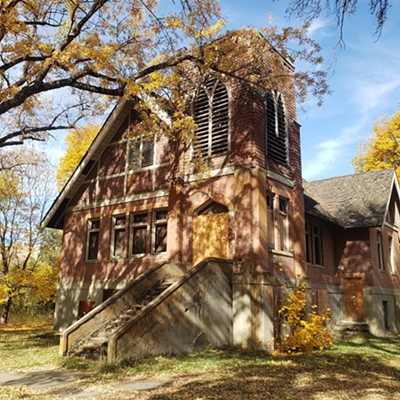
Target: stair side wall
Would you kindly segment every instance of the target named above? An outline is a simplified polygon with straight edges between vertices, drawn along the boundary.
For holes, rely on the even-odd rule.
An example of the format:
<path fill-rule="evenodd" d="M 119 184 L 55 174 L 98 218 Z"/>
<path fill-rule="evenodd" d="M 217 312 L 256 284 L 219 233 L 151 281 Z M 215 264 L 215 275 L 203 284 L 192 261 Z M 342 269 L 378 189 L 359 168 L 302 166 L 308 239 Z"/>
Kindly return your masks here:
<path fill-rule="evenodd" d="M 214 261 L 205 263 L 193 274 L 189 273 L 188 279 L 160 303 L 148 312 L 120 336 L 109 343 L 108 362 L 120 361 L 129 358 L 139 358 L 145 356 L 159 354 L 177 354 L 194 351 L 198 351 L 208 348 L 216 348 L 232 344 L 232 296 L 231 281 L 232 267 L 231 263 Z"/>
<path fill-rule="evenodd" d="M 122 290 L 106 302 L 101 304 L 63 332 L 62 336 L 60 353 L 65 354 L 79 342 L 83 340 L 89 336 L 127 308 L 133 305 L 144 296 L 149 289 L 157 283 L 175 276 L 179 277 L 185 272 L 179 269 L 175 264 L 165 264 L 160 267 L 158 266 L 137 278 L 126 288 Z"/>

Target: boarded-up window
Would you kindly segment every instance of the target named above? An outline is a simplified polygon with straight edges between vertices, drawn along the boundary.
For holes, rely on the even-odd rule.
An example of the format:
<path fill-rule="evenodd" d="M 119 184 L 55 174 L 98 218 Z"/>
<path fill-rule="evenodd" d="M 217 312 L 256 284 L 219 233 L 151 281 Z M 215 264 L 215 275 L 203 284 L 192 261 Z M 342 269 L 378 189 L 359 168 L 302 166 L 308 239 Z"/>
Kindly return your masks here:
<path fill-rule="evenodd" d="M 327 289 L 317 289 L 313 291 L 312 292 L 312 304 L 315 312 L 319 315 L 323 315 L 329 307 L 329 300 L 328 293 Z"/>
<path fill-rule="evenodd" d="M 134 169 L 137 168 L 143 168 L 148 167 L 154 165 L 155 147 L 155 135 L 147 135 L 145 136 L 136 137 L 130 140 L 129 147 L 128 161 L 130 168 Z"/>
<path fill-rule="evenodd" d="M 283 164 L 287 164 L 287 134 L 286 121 L 282 97 L 281 93 L 273 92 L 268 92 L 265 99 L 266 113 L 266 145 L 268 158 L 279 162 Z"/>
<path fill-rule="evenodd" d="M 194 106 L 194 119 L 197 125 L 196 135 L 196 139 L 194 143 L 194 148 L 195 154 L 204 157 L 210 157 L 220 155 L 226 153 L 229 147 L 229 98 L 227 90 L 224 84 L 215 77 L 206 81 L 197 94 Z"/>
<path fill-rule="evenodd" d="M 100 223 L 100 219 L 96 218 L 97 219 L 91 219 L 88 221 L 87 234 L 87 243 L 86 258 L 88 261 L 92 261 L 97 259 L 97 256 L 99 244 L 99 235 Z"/>

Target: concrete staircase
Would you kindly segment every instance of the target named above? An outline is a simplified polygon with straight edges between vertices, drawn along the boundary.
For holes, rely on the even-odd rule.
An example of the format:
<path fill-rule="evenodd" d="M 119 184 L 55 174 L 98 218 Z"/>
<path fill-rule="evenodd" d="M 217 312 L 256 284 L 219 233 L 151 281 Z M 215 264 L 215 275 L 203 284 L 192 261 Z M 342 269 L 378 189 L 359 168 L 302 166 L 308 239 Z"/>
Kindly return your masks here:
<path fill-rule="evenodd" d="M 88 337 L 79 342 L 72 348 L 68 352 L 67 354 L 94 360 L 106 359 L 107 355 L 107 349 L 109 338 L 117 331 L 132 320 L 143 309 L 154 300 L 177 280 L 171 279 L 158 282 L 144 293 L 142 298 L 139 298 L 134 304 L 127 306 L 125 310 L 122 310 L 120 314 L 112 316 L 109 320 L 95 331 Z"/>
<path fill-rule="evenodd" d="M 61 335 L 60 344 L 60 356 L 72 355 L 96 360 L 103 359 L 110 363 L 120 362 L 125 359 L 142 357 L 157 354 L 176 354 L 208 348 L 214 348 L 232 344 L 232 263 L 226 260 L 214 259 L 205 259 L 193 268 L 176 264 L 166 263 L 151 268 L 65 330 Z"/>

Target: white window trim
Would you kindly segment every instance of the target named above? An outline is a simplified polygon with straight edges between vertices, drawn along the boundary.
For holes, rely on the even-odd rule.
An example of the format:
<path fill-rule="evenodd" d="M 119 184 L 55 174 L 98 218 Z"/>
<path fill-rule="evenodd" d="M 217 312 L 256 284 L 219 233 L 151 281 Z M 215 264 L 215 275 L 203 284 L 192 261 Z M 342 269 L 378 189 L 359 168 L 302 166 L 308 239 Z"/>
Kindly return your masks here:
<path fill-rule="evenodd" d="M 147 251 L 143 253 L 133 253 L 133 242 L 134 236 L 133 234 L 134 228 L 139 227 L 146 227 L 147 238 L 146 243 L 146 250 L 148 249 L 149 229 L 150 229 L 149 218 L 149 214 L 148 210 L 142 210 L 144 211 L 140 211 L 134 212 L 130 214 L 129 229 L 129 257 L 132 258 L 138 258 L 146 256 L 148 254 Z M 147 216 L 147 221 L 145 222 L 140 222 L 134 223 L 134 217 L 135 215 L 139 215 L 141 214 L 146 214 Z"/>
<path fill-rule="evenodd" d="M 100 236 L 100 219 L 99 217 L 95 217 L 93 218 L 89 218 L 87 221 L 87 231 L 86 242 L 85 261 L 88 262 L 96 262 L 98 257 L 99 248 Z M 97 231 L 98 237 L 98 243 L 96 257 L 97 258 L 89 259 L 89 244 L 91 233 L 96 233 Z M 92 228 L 91 226 L 94 221 L 98 221 L 99 223 L 99 228 Z"/>
<path fill-rule="evenodd" d="M 393 248 L 394 242 L 393 237 L 389 235 L 388 238 L 388 256 L 389 268 L 390 272 L 392 275 L 396 274 L 395 267 L 394 253 Z"/>
<path fill-rule="evenodd" d="M 266 194 L 271 196 L 272 203 L 272 207 L 270 208 L 267 207 L 267 199 L 265 199 L 265 203 L 267 208 L 267 219 L 269 212 L 272 216 L 273 230 L 273 247 L 269 247 L 268 251 L 269 250 L 277 254 L 293 255 L 293 250 L 291 249 L 290 232 L 290 207 L 291 207 L 289 199 L 286 197 L 270 191 Z M 279 231 L 279 217 L 284 217 L 284 222 L 283 227 L 285 236 L 283 240 L 284 244 L 284 249 L 280 248 L 281 243 L 281 239 Z M 280 209 L 280 203 L 281 199 L 285 201 L 286 207 L 285 205 L 286 210 L 282 211 Z"/>
<path fill-rule="evenodd" d="M 167 227 L 167 237 L 168 235 L 168 209 L 166 208 L 159 208 L 157 209 L 153 209 L 152 214 L 152 222 L 151 243 L 151 249 L 152 255 L 158 256 L 159 255 L 163 255 L 167 253 L 168 249 L 168 247 L 166 251 L 160 252 L 156 252 L 155 246 L 156 244 L 156 227 L 159 225 L 166 225 Z M 167 213 L 167 218 L 162 220 L 157 220 L 156 217 L 156 213 L 161 211 L 166 211 Z"/>
<path fill-rule="evenodd" d="M 127 215 L 123 214 L 112 215 L 112 226 L 110 249 L 110 259 L 115 260 L 123 259 L 126 258 L 126 246 L 124 246 L 124 255 L 122 256 L 116 256 L 115 253 L 115 235 L 116 231 L 124 231 L 125 233 L 125 241 L 126 243 L 127 225 L 126 220 L 126 216 Z M 116 226 L 116 220 L 119 218 L 125 218 L 125 222 L 122 229 L 121 226 Z"/>
<path fill-rule="evenodd" d="M 377 249 L 378 265 L 378 270 L 382 272 L 386 271 L 385 270 L 384 262 L 383 247 L 383 236 L 381 231 L 377 231 L 376 240 Z"/>

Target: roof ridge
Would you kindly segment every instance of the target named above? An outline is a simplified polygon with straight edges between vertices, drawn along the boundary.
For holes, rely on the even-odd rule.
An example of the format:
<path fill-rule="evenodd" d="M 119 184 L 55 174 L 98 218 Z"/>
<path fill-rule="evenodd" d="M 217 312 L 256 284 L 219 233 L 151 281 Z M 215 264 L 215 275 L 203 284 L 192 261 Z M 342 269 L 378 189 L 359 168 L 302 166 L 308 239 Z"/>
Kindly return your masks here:
<path fill-rule="evenodd" d="M 378 173 L 383 173 L 391 171 L 392 173 L 396 173 L 394 168 L 382 168 L 382 169 L 371 171 L 363 171 L 350 174 L 336 176 L 322 179 L 312 180 L 308 180 L 302 179 L 308 184 L 312 183 L 311 184 L 315 182 L 320 182 L 332 180 L 358 176 L 362 175 Z"/>

